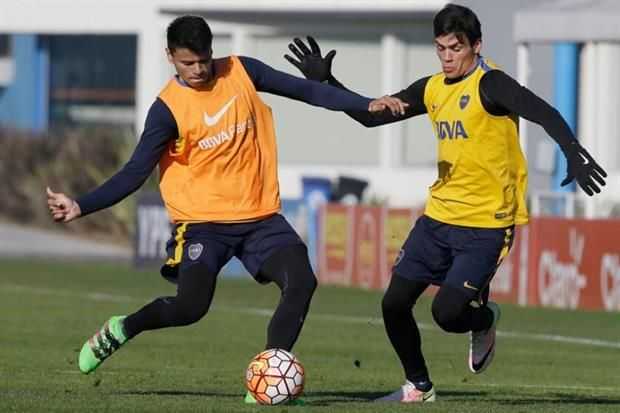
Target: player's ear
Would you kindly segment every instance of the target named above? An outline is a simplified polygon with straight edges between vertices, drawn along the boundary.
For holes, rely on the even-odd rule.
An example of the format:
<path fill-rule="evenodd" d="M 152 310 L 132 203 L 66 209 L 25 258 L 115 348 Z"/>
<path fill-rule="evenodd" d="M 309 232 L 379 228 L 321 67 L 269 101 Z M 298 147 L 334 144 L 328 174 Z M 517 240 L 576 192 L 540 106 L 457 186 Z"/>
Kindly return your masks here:
<path fill-rule="evenodd" d="M 482 40 L 481 39 L 477 39 L 473 45 L 473 49 L 475 54 L 478 55 L 480 54 L 482 44 Z"/>
<path fill-rule="evenodd" d="M 173 52 L 168 48 L 165 49 L 167 58 L 169 63 L 173 64 Z"/>

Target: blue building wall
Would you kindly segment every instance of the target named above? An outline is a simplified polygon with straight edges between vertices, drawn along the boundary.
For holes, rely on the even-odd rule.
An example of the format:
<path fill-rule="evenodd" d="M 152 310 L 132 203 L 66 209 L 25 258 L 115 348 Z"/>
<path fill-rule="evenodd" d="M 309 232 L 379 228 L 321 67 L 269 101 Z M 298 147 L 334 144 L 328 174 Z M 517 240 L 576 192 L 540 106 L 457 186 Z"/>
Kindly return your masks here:
<path fill-rule="evenodd" d="M 575 43 L 559 43 L 554 46 L 555 81 L 554 84 L 554 102 L 557 109 L 566 121 L 573 133 L 576 133 L 577 123 L 578 85 L 579 59 L 579 45 Z M 552 189 L 555 191 L 575 191 L 576 186 L 574 182 L 562 188 L 561 183 L 565 179 L 567 168 L 567 162 L 565 156 L 558 146 L 555 153 L 555 169 L 552 178 Z"/>
<path fill-rule="evenodd" d="M 11 50 L 15 68 L 13 82 L 5 87 L 0 87 L 0 124 L 4 126 L 41 131 L 46 129 L 48 124 L 49 55 L 45 37 L 33 35 L 13 35 Z"/>

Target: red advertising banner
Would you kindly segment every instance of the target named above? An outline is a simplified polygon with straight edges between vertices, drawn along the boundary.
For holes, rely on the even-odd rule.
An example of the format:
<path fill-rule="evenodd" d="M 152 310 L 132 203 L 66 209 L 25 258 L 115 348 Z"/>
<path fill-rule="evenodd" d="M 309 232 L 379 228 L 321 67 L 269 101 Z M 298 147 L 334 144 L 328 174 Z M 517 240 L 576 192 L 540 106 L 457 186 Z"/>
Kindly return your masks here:
<path fill-rule="evenodd" d="M 609 311 L 620 311 L 620 246 L 618 242 L 620 231 L 620 220 L 585 220 L 579 219 L 571 220 L 556 218 L 539 218 L 530 223 L 527 294 L 527 305 L 533 305 L 575 309 L 603 309 Z"/>
<path fill-rule="evenodd" d="M 353 266 L 355 260 L 354 256 L 356 243 L 355 234 L 355 208 L 330 204 L 321 208 L 319 212 L 318 261 L 319 265 L 318 272 L 319 282 L 327 284 L 352 285 L 354 270 Z"/>
<path fill-rule="evenodd" d="M 383 289 L 387 287 L 391 276 L 391 268 L 408 234 L 420 212 L 412 209 L 390 209 L 378 207 L 348 206 L 329 204 L 321 208 L 319 222 L 319 266 L 318 277 L 320 282 L 341 285 L 349 285 L 371 289 Z"/>
<path fill-rule="evenodd" d="M 555 307 L 560 308 L 620 311 L 620 244 L 617 239 L 620 232 L 620 220 L 588 220 L 553 218 L 532 218 L 529 225 L 517 229 L 514 242 L 510 252 L 499 268 L 491 284 L 491 298 L 499 302 L 507 302 L 521 305 Z M 320 212 L 318 277 L 321 283 L 345 285 L 373 289 L 385 289 L 389 283 L 392 266 L 420 211 L 411 209 L 393 209 L 357 206 L 326 205 Z"/>
<path fill-rule="evenodd" d="M 355 273 L 353 276 L 353 284 L 359 287 L 369 289 L 369 288 L 376 289 L 380 288 L 379 282 L 380 266 L 382 255 L 384 250 L 382 212 L 381 208 L 375 207 L 355 207 L 355 214 L 356 241 L 355 250 Z"/>
<path fill-rule="evenodd" d="M 383 289 L 387 288 L 390 281 L 392 269 L 396 259 L 400 252 L 401 248 L 414 224 L 417 219 L 421 214 L 421 210 L 409 209 L 391 209 L 383 208 L 383 229 L 384 249 L 383 253 L 384 259 L 381 265 L 381 272 L 379 276 L 378 288 Z"/>

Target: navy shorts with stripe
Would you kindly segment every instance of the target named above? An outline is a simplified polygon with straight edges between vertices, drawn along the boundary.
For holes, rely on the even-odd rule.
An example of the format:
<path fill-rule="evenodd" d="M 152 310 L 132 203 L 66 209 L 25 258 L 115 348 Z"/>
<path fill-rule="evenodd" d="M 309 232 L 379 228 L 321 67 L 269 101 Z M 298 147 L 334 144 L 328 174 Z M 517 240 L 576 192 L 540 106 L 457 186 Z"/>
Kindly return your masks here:
<path fill-rule="evenodd" d="M 448 284 L 461 289 L 465 288 L 476 291 L 481 292 L 487 287 L 495 273 L 501 261 L 507 254 L 512 244 L 514 233 L 514 226 L 506 228 L 483 228 L 465 227 L 442 223 L 423 214 L 417 221 L 405 242 L 393 268 L 393 272 L 404 278 L 436 285 Z"/>
<path fill-rule="evenodd" d="M 186 266 L 198 263 L 205 265 L 208 271 L 213 274 L 218 274 L 223 266 L 234 256 L 240 260 L 251 275 L 259 282 L 267 282 L 260 277 L 260 269 L 262 265 L 270 256 L 281 248 L 293 245 L 304 244 L 300 237 L 282 215 L 276 214 L 262 220 L 244 223 L 188 223 L 175 225 L 171 238 L 168 242 L 166 247 L 168 259 L 161 269 L 162 276 L 172 282 L 176 282 L 179 270 Z"/>

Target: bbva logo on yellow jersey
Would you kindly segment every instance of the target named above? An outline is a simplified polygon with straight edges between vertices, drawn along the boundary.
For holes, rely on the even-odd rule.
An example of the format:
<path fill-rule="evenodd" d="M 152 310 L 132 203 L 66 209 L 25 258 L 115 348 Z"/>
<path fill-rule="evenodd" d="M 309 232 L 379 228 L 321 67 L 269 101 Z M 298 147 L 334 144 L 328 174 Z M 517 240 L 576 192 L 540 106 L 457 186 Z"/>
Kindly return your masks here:
<path fill-rule="evenodd" d="M 435 127 L 437 135 L 440 140 L 443 140 L 447 138 L 452 139 L 462 138 L 465 139 L 469 137 L 465 129 L 463 123 L 459 120 L 454 121 L 435 121 Z"/>

